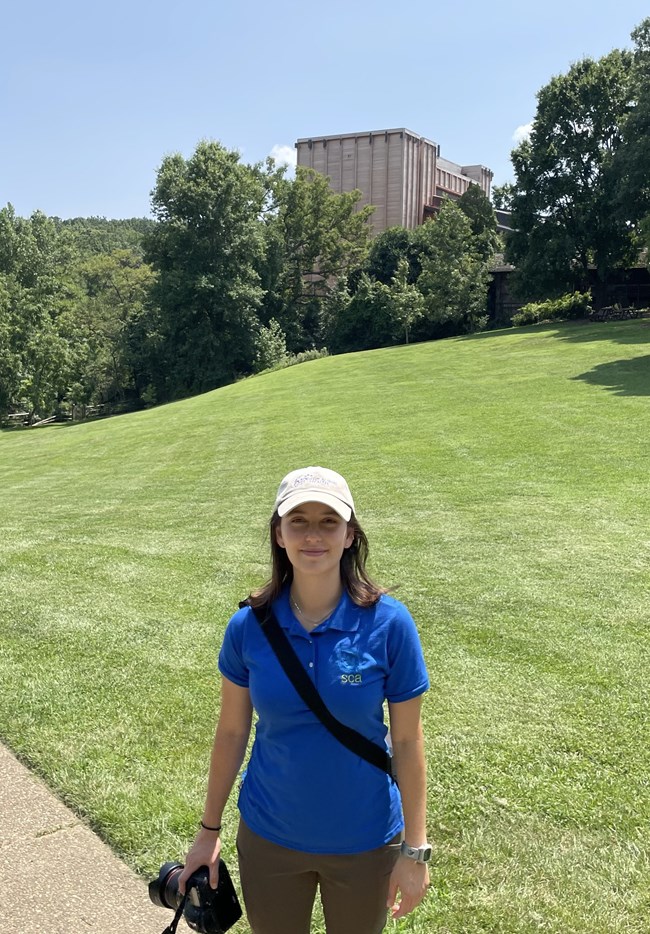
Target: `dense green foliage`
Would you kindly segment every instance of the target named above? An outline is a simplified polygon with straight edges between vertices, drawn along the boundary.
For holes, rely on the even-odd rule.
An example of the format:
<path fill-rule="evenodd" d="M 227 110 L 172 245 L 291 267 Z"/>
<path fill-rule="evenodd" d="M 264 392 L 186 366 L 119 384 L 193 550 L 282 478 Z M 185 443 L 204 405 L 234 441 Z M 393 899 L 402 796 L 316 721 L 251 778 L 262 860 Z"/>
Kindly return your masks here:
<path fill-rule="evenodd" d="M 264 252 L 261 267 L 261 282 L 265 290 L 259 316 L 265 324 L 275 318 L 285 334 L 288 350 L 295 353 L 311 347 L 323 346 L 324 323 L 339 283 L 359 268 L 366 258 L 370 237 L 369 217 L 373 210 L 370 206 L 359 210 L 360 191 L 338 194 L 333 193 L 325 176 L 298 166 L 294 180 L 285 179 L 283 170 L 275 171 L 271 165 L 265 174 L 269 197 L 263 228 Z"/>
<path fill-rule="evenodd" d="M 511 323 L 515 326 L 523 326 L 546 321 L 579 319 L 587 316 L 592 309 L 590 304 L 591 296 L 589 292 L 583 293 L 576 292 L 567 294 L 556 299 L 548 299 L 544 301 L 535 303 L 529 303 L 523 306 L 517 314 L 513 315 Z"/>
<path fill-rule="evenodd" d="M 147 399 L 151 389 L 151 363 L 152 347 L 156 346 L 158 314 L 150 296 L 157 277 L 152 268 L 143 261 L 140 249 L 115 249 L 108 253 L 96 253 L 78 263 L 77 272 L 83 291 L 71 317 L 76 339 L 83 347 L 83 364 L 69 390 L 70 401 L 83 406 L 109 400 L 122 406 L 130 402 Z"/>
<path fill-rule="evenodd" d="M 490 263 L 496 246 L 494 212 L 490 206 L 491 221 L 475 218 L 475 228 L 468 214 L 474 204 L 470 198 L 468 211 L 459 203 L 446 200 L 437 216 L 414 230 L 390 227 L 374 240 L 363 268 L 358 275 L 349 277 L 347 285 L 340 285 L 329 308 L 325 335 L 328 347 L 335 352 L 369 349 L 400 343 L 428 340 L 482 329 L 488 324 L 487 301 Z M 490 205 L 481 192 L 479 197 Z"/>
<path fill-rule="evenodd" d="M 475 249 L 484 260 L 490 260 L 501 245 L 497 233 L 497 221 L 493 205 L 479 186 L 475 184 L 471 184 L 458 200 L 457 204 L 469 220 Z"/>
<path fill-rule="evenodd" d="M 514 187 L 499 192 L 499 198 L 511 205 L 513 233 L 508 237 L 507 258 L 517 266 L 514 279 L 517 290 L 522 297 L 556 296 L 569 290 L 589 288 L 592 267 L 597 280 L 592 292 L 596 305 L 606 302 L 607 286 L 615 273 L 635 263 L 642 241 L 639 234 L 650 221 L 650 152 L 648 145 L 650 122 L 650 18 L 634 31 L 636 51 L 616 50 L 597 60 L 587 58 L 575 63 L 566 74 L 554 77 L 538 94 L 538 104 L 530 138 L 524 141 L 511 153 L 515 175 Z"/>
<path fill-rule="evenodd" d="M 623 143 L 617 153 L 617 167 L 619 174 L 619 213 L 628 219 L 637 230 L 642 244 L 650 251 L 650 17 L 641 23 L 632 33 L 635 46 L 631 77 L 634 105 L 625 123 Z"/>
<path fill-rule="evenodd" d="M 163 159 L 152 196 L 154 220 L 110 221 L 100 218 L 62 220 L 37 213 L 27 221 L 16 217 L 10 206 L 0 213 L 0 414 L 31 422 L 55 415 L 79 417 L 166 402 L 212 389 L 241 377 L 312 355 L 363 349 L 475 330 L 484 323 L 493 212 L 483 195 L 467 197 L 465 213 L 450 203 L 420 231 L 393 229 L 371 243 L 368 220 L 373 207 L 359 208 L 360 192 L 334 194 L 324 176 L 299 167 L 292 180 L 271 161 L 250 167 L 217 142 L 201 142 L 189 160 L 177 154 Z"/>
<path fill-rule="evenodd" d="M 142 237 L 151 230 L 155 222 L 147 218 L 133 218 L 125 220 L 117 220 L 98 217 L 65 219 L 51 218 L 58 229 L 68 230 L 73 236 L 77 250 L 82 257 L 98 254 L 107 254 L 117 250 L 130 250 L 142 253 Z"/>
<path fill-rule="evenodd" d="M 492 186 L 492 202 L 495 208 L 496 209 L 511 210 L 514 187 L 512 183 L 507 182 L 499 186 L 499 185 Z"/>
<path fill-rule="evenodd" d="M 499 325 L 488 304 L 489 270 L 500 243 L 493 206 L 474 183 L 456 202 L 446 200 L 437 216 L 415 230 L 393 227 L 371 240 L 369 220 L 373 207 L 360 208 L 360 191 L 337 195 L 319 173 L 299 167 L 292 179 L 272 161 L 251 166 L 217 142 L 202 141 L 188 160 L 178 153 L 162 160 L 152 197 L 153 219 L 49 218 L 38 212 L 28 219 L 17 217 L 10 205 L 0 211 L 0 421 L 19 421 L 139 408 L 209 390 L 309 353 L 346 352 L 441 338 Z M 650 17 L 633 30 L 633 50 L 616 50 L 596 61 L 584 58 L 540 90 L 531 136 L 512 152 L 516 181 L 494 189 L 494 203 L 513 210 L 505 257 L 517 267 L 509 283 L 518 297 L 538 300 L 591 290 L 595 307 L 606 303 L 609 283 L 638 258 L 643 245 L 650 247 Z M 565 314 L 566 308 L 525 310 L 517 322 Z"/>
<path fill-rule="evenodd" d="M 390 284 L 397 272 L 400 261 L 404 259 L 408 262 L 409 274 L 408 279 L 412 284 L 416 281 L 421 271 L 419 256 L 420 252 L 415 240 L 415 231 L 402 227 L 391 227 L 379 234 L 373 241 L 370 247 L 365 265 L 365 270 L 371 278 L 386 285 Z"/>
<path fill-rule="evenodd" d="M 83 415 L 88 405 L 131 405 L 143 399 L 149 382 L 149 352 L 157 314 L 149 299 L 155 273 L 142 261 L 141 233 L 152 225 L 150 221 L 116 222 L 101 219 L 77 220 L 67 223 L 36 212 L 28 219 L 19 218 L 10 206 L 0 210 L 0 418 L 14 412 L 29 422 L 61 412 Z"/>
<path fill-rule="evenodd" d="M 51 411 L 70 380 L 74 378 L 81 350 L 72 329 L 70 319 L 78 293 L 72 270 L 73 243 L 67 234 L 58 235 L 54 223 L 39 211 L 28 220 L 17 217 L 9 206 L 0 212 L 0 381 L 0 402 L 5 410 L 18 398 L 32 418 L 35 412 Z"/>
<path fill-rule="evenodd" d="M 418 325 L 418 332 L 422 338 L 435 337 L 437 326 L 452 323 L 459 331 L 468 332 L 482 329 L 487 322 L 486 313 L 487 290 L 489 278 L 488 263 L 492 253 L 486 246 L 485 231 L 473 234 L 472 223 L 460 205 L 446 200 L 435 222 L 426 223 L 416 230 L 416 241 L 420 248 L 421 272 L 416 283 L 424 299 L 422 326 Z"/>
<path fill-rule="evenodd" d="M 423 704 L 428 772 L 429 838 L 434 845 L 431 891 L 418 911 L 394 928 L 405 934 L 636 934 L 648 929 L 650 881 L 648 542 L 650 487 L 647 482 L 650 330 L 644 321 L 544 325 L 328 358 L 252 378 L 179 403 L 88 424 L 1 435 L 0 460 L 0 736 L 134 866 L 150 875 L 168 858 L 182 859 L 201 814 L 210 746 L 220 701 L 216 658 L 226 621 L 241 598 L 267 575 L 267 525 L 278 479 L 296 465 L 325 461 L 348 477 L 370 545 L 371 572 L 409 606 L 421 633 L 432 684 Z M 224 817 L 225 859 L 235 867 L 236 789 Z"/>
<path fill-rule="evenodd" d="M 152 198 L 154 214 L 158 222 L 147 238 L 145 257 L 158 274 L 151 297 L 160 311 L 160 343 L 155 382 L 158 399 L 167 400 L 201 392 L 229 382 L 248 370 L 254 357 L 254 332 L 259 320 L 257 314 L 263 295 L 257 268 L 263 253 L 262 231 L 258 220 L 265 197 L 263 184 L 248 167 L 240 163 L 239 156 L 216 143 L 202 142 L 188 161 L 179 154 L 168 157 L 162 163 Z"/>

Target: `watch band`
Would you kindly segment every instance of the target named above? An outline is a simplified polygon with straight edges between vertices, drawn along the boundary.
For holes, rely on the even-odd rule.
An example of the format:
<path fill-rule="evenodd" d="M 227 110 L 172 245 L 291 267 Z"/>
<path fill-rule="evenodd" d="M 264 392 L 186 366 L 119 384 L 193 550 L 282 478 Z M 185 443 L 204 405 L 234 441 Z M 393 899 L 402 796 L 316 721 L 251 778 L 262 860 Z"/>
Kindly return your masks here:
<path fill-rule="evenodd" d="M 406 842 L 402 842 L 400 848 L 400 854 L 419 863 L 425 864 L 430 861 L 432 853 L 432 848 L 430 844 L 425 844 L 419 847 L 411 847 Z"/>

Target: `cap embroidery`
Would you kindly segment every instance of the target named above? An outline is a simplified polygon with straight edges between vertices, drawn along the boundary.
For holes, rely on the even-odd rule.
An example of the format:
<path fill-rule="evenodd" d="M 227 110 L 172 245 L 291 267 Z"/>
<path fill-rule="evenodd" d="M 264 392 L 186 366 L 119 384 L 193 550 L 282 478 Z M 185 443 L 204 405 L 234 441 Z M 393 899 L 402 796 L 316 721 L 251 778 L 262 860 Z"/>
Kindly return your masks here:
<path fill-rule="evenodd" d="M 316 474 L 308 474 L 301 477 L 295 478 L 292 485 L 294 488 L 306 486 L 336 487 L 338 483 Z"/>

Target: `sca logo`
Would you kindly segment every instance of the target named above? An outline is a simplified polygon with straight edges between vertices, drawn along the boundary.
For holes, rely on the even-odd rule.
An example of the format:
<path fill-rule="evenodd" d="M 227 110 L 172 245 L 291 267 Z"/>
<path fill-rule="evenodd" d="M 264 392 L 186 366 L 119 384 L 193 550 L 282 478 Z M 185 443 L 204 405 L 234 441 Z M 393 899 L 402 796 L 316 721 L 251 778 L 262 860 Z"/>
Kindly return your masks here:
<path fill-rule="evenodd" d="M 367 653 L 362 651 L 350 638 L 345 638 L 339 642 L 334 652 L 335 662 L 340 672 L 340 684 L 358 685 L 363 683 L 363 669 L 367 669 L 375 663 L 374 658 Z"/>
<path fill-rule="evenodd" d="M 362 683 L 362 674 L 358 672 L 353 674 L 341 674 L 341 683 L 346 684 L 358 684 Z"/>

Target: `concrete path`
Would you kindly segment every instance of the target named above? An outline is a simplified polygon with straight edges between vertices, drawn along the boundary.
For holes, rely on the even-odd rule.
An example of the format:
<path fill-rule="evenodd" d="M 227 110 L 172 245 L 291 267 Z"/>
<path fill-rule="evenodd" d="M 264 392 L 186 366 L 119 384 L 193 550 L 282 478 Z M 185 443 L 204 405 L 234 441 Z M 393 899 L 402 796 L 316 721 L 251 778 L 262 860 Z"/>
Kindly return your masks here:
<path fill-rule="evenodd" d="M 0 934 L 156 934 L 160 934 L 173 918 L 172 912 L 153 906 L 149 900 L 146 882 L 136 875 L 74 814 L 69 810 L 5 748 L 0 745 Z M 179 931 L 190 930 L 182 922 Z"/>

